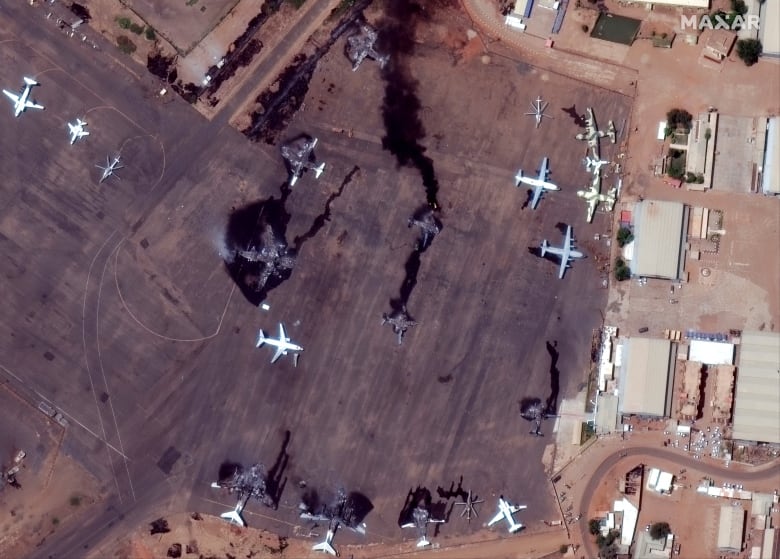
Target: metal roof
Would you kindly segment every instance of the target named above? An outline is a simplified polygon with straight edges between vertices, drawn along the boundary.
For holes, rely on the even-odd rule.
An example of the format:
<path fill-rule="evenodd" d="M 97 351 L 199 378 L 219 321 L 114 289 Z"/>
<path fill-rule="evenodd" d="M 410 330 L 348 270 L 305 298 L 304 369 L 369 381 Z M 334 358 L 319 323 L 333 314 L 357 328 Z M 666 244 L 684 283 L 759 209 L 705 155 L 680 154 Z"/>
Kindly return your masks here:
<path fill-rule="evenodd" d="M 668 387 L 671 351 L 671 344 L 670 340 L 643 338 L 630 338 L 625 343 L 623 363 L 621 369 L 619 390 L 620 396 L 620 413 L 627 414 L 649 415 L 662 417 L 667 415 Z"/>
<path fill-rule="evenodd" d="M 780 194 L 780 117 L 772 117 L 768 119 L 767 127 L 765 151 L 762 173 L 762 190 L 764 194 Z"/>
<path fill-rule="evenodd" d="M 710 6 L 710 0 L 629 0 L 630 2 L 637 3 L 654 4 L 686 7 L 695 8 L 701 8 L 708 9 Z"/>
<path fill-rule="evenodd" d="M 768 332 L 743 332 L 737 374 L 732 437 L 736 439 L 780 444 L 780 333 Z"/>
<path fill-rule="evenodd" d="M 684 203 L 668 201 L 645 200 L 636 204 L 634 211 L 635 239 L 634 253 L 630 266 L 633 275 L 643 277 L 656 277 L 668 279 L 678 279 L 685 229 L 684 218 L 686 213 Z"/>
<path fill-rule="evenodd" d="M 719 526 L 718 530 L 717 545 L 719 550 L 741 551 L 744 519 L 745 513 L 743 508 L 729 505 L 723 505 L 720 509 Z"/>
<path fill-rule="evenodd" d="M 762 56 L 780 57 L 780 2 L 774 1 L 768 1 L 761 4 L 760 12 L 759 33 L 762 46 Z"/>

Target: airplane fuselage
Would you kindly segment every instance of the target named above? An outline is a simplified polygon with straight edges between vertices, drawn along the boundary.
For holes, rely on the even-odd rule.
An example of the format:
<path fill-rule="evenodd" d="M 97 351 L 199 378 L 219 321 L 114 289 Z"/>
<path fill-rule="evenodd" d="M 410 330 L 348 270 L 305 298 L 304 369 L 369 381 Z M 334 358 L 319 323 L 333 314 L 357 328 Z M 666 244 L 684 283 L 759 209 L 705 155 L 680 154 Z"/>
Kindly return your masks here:
<path fill-rule="evenodd" d="M 537 178 L 522 176 L 517 176 L 516 179 L 518 183 L 522 183 L 526 184 L 535 188 L 542 188 L 546 190 L 551 190 L 556 191 L 561 189 L 556 185 L 548 181 L 540 180 Z"/>
<path fill-rule="evenodd" d="M 270 339 L 266 338 L 263 343 L 282 349 L 283 353 L 287 354 L 288 351 L 299 352 L 303 351 L 302 347 L 287 341 L 276 339 Z"/>

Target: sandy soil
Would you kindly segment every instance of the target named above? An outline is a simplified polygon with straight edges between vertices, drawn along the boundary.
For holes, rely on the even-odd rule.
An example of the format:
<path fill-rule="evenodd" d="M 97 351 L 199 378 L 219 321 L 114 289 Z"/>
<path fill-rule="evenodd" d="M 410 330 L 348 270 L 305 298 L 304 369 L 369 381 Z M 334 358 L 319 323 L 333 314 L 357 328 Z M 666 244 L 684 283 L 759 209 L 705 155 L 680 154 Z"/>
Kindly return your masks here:
<path fill-rule="evenodd" d="M 46 455 L 39 468 L 27 467 L 31 463 L 26 460 L 17 478 L 22 487 L 18 490 L 6 485 L 0 493 L 0 509 L 5 512 L 0 523 L 0 557 L 25 557 L 43 540 L 57 531 L 70 529 L 90 508 L 102 498 L 103 493 L 96 480 L 71 459 L 59 451 L 63 433 L 44 419 L 40 430 L 41 444 L 46 446 Z M 30 409 L 29 416 L 34 423 L 44 417 L 40 413 Z M 50 429 L 57 432 L 57 438 L 49 439 L 45 433 Z"/>

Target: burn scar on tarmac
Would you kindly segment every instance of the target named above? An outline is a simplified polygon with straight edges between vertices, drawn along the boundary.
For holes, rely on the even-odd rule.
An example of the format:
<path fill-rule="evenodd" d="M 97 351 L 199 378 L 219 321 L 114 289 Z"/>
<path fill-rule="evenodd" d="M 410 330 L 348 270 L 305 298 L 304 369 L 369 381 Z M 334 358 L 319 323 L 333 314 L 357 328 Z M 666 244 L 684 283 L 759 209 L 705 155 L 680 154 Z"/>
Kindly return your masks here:
<path fill-rule="evenodd" d="M 407 306 L 417 282 L 422 254 L 430 247 L 436 234 L 441 231 L 442 225 L 436 214 L 440 206 L 437 198 L 439 187 L 433 160 L 425 154 L 426 148 L 419 143 L 427 135 L 420 116 L 422 105 L 417 95 L 418 81 L 413 77 L 407 61 L 414 51 L 414 35 L 417 21 L 426 17 L 423 7 L 411 0 L 399 0 L 388 4 L 384 17 L 380 24 L 380 35 L 381 51 L 388 54 L 381 74 L 385 84 L 385 94 L 382 107 L 382 114 L 386 133 L 382 140 L 382 146 L 395 156 L 398 165 L 415 168 L 419 171 L 425 192 L 427 205 L 417 210 L 407 223 L 409 227 L 416 226 L 421 229 L 421 235 L 414 250 L 408 256 L 404 266 L 405 274 L 397 297 L 389 301 L 391 312 L 383 314 L 383 324 L 390 324 L 400 344 L 408 328 L 416 324 L 407 311 Z"/>

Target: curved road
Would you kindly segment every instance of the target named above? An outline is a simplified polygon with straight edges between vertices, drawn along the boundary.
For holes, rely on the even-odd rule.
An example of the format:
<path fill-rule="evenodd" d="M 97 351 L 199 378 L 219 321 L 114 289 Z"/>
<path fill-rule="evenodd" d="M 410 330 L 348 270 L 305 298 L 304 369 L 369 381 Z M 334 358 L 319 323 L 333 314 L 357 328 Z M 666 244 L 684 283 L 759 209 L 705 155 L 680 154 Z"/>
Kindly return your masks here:
<path fill-rule="evenodd" d="M 628 457 L 649 457 L 667 460 L 673 462 L 679 466 L 710 475 L 727 476 L 735 481 L 742 482 L 765 480 L 775 477 L 780 482 L 780 469 L 777 468 L 778 460 L 749 471 L 742 471 L 722 468 L 680 455 L 673 451 L 652 447 L 635 447 L 616 451 L 601 462 L 590 477 L 582 493 L 579 514 L 586 518 L 592 498 L 598 485 L 606 474 L 620 461 Z M 598 553 L 588 530 L 588 522 L 579 522 L 582 541 L 589 557 L 597 557 Z"/>

